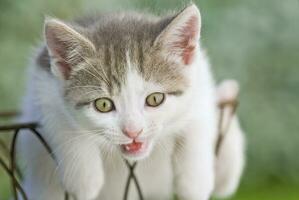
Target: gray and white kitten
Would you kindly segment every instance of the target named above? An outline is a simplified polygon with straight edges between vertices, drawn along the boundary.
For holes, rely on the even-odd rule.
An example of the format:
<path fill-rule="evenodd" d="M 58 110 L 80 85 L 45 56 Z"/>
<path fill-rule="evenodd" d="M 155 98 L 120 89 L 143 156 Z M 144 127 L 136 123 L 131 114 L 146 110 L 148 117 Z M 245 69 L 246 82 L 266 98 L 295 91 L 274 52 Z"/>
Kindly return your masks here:
<path fill-rule="evenodd" d="M 22 121 L 38 121 L 41 125 L 39 130 L 53 149 L 56 162 L 48 155 L 38 140 L 29 134 L 22 134 L 20 149 L 24 158 L 28 161 L 24 179 L 25 189 L 31 200 L 63 200 L 65 189 L 79 200 L 118 200 L 122 198 L 128 171 L 123 159 L 138 161 L 136 172 L 146 199 L 162 200 L 171 199 L 174 193 L 182 200 L 207 200 L 211 195 L 226 196 L 234 192 L 239 182 L 244 163 L 244 148 L 242 132 L 235 117 L 217 159 L 214 154 L 217 135 L 218 110 L 216 90 L 208 62 L 199 44 L 201 25 L 200 13 L 196 5 L 191 5 L 175 15 L 164 17 L 156 17 L 133 13 L 107 14 L 86 18 L 69 23 L 54 19 L 46 19 L 44 33 L 45 45 L 39 52 L 34 64 L 31 69 L 27 93 L 24 103 Z M 138 199 L 133 186 L 129 194 L 129 200 Z"/>

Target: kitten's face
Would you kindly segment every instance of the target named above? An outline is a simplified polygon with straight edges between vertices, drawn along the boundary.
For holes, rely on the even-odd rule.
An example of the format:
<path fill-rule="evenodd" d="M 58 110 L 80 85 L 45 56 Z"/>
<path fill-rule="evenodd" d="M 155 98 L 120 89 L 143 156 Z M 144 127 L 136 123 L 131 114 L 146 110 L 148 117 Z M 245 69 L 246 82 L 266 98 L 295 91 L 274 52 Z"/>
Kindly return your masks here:
<path fill-rule="evenodd" d="M 151 82 L 146 82 L 137 72 L 131 71 L 127 73 L 127 79 L 126 83 L 121 85 L 121 91 L 115 95 L 93 92 L 99 95 L 99 98 L 87 105 L 82 107 L 79 112 L 83 112 L 83 115 L 88 117 L 88 119 L 92 122 L 94 129 L 99 130 L 98 133 L 104 138 L 106 142 L 105 144 L 117 146 L 126 157 L 135 158 L 141 158 L 149 154 L 151 150 L 154 141 L 163 134 L 163 128 L 169 119 L 169 114 L 171 117 L 171 111 L 175 109 L 175 106 L 179 101 L 178 97 L 172 95 L 159 84 Z"/>
<path fill-rule="evenodd" d="M 87 66 L 74 74 L 70 80 L 70 85 L 68 86 L 66 99 L 71 99 L 72 103 L 76 107 L 75 112 L 78 116 L 88 119 L 88 127 L 93 130 L 98 134 L 102 144 L 115 146 L 128 158 L 138 159 L 147 156 L 150 152 L 154 142 L 159 141 L 159 137 L 164 135 L 163 131 L 165 126 L 171 126 L 173 116 L 176 110 L 178 105 L 182 104 L 181 100 L 188 87 L 188 78 L 184 76 L 184 72 L 183 68 L 177 68 L 177 64 L 165 61 L 163 66 L 157 61 L 164 58 L 151 55 L 145 56 L 144 65 L 159 65 L 173 71 L 158 78 L 161 71 L 152 72 L 153 77 L 145 78 L 145 73 L 138 70 L 139 63 L 134 62 L 127 52 L 127 56 L 124 55 L 126 62 L 122 64 L 125 69 L 121 74 L 117 74 L 114 81 L 108 69 L 105 73 L 107 77 L 107 83 L 97 78 L 101 72 L 100 62 L 94 69 Z M 180 72 L 174 69 L 182 69 Z M 172 73 L 172 77 L 167 77 Z M 149 60 L 146 58 L 154 58 Z"/>
<path fill-rule="evenodd" d="M 58 77 L 63 80 L 65 92 L 65 100 L 67 106 L 77 122 L 91 133 L 98 136 L 96 140 L 106 147 L 119 150 L 126 158 L 136 160 L 148 156 L 154 145 L 165 134 L 167 129 L 176 125 L 177 111 L 185 107 L 187 108 L 185 94 L 188 90 L 190 81 L 190 65 L 194 59 L 199 31 L 199 14 L 196 6 L 189 6 L 177 16 L 170 19 L 154 21 L 135 19 L 131 16 L 127 18 L 116 18 L 103 24 L 96 24 L 91 31 L 85 27 L 71 27 L 57 20 L 51 20 L 47 22 L 45 31 L 48 49 L 52 59 L 52 72 Z"/>

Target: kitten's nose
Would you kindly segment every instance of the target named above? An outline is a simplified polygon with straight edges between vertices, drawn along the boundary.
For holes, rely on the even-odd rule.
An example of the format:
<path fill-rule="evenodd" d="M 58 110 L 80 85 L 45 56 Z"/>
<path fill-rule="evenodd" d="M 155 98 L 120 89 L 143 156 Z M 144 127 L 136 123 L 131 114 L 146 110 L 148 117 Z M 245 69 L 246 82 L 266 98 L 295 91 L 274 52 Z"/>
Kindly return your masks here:
<path fill-rule="evenodd" d="M 124 127 L 126 128 L 122 128 L 124 129 L 122 130 L 125 135 L 132 139 L 135 139 L 142 133 L 143 129 L 136 129 L 138 130 L 134 129 L 130 129 L 132 128 Z"/>

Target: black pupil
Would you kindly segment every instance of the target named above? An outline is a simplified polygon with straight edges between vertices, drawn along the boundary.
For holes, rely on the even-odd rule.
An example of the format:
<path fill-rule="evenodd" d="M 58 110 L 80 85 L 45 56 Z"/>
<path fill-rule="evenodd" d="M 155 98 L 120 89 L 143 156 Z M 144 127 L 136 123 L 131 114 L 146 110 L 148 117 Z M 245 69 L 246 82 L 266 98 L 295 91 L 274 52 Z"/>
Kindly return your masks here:
<path fill-rule="evenodd" d="M 155 103 L 157 103 L 157 100 L 155 95 L 153 98 Z"/>
<path fill-rule="evenodd" d="M 104 100 L 103 105 L 103 107 L 106 108 L 106 102 Z"/>

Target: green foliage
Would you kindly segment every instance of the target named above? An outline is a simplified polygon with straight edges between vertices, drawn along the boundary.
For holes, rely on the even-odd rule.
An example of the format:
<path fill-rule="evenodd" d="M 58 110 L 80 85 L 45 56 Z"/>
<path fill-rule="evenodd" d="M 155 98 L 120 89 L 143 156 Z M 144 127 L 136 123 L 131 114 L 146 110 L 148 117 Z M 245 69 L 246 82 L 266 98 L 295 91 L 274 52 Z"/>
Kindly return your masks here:
<path fill-rule="evenodd" d="M 203 20 L 202 35 L 202 42 L 209 55 L 217 80 L 229 78 L 237 79 L 241 85 L 241 103 L 239 114 L 248 139 L 248 158 L 247 167 L 240 191 L 235 199 L 249 200 L 254 199 L 298 199 L 299 196 L 292 185 L 299 184 L 299 160 L 297 156 L 299 140 L 299 125 L 298 121 L 299 115 L 299 25 L 299 2 L 295 0 L 205 0 L 199 0 L 195 2 L 200 6 Z M 88 1 L 78 0 L 51 1 L 43 0 L 0 0 L 0 110 L 6 110 L 17 109 L 20 103 L 20 98 L 23 93 L 26 70 L 33 47 L 37 45 L 41 39 L 44 15 L 68 18 L 84 13 L 90 10 L 109 10 L 136 9 L 159 14 L 166 10 L 179 9 L 190 2 L 177 0 L 114 0 L 104 1 L 92 0 Z M 8 189 L 7 182 L 1 170 L 0 175 L 0 193 L 1 199 Z"/>

